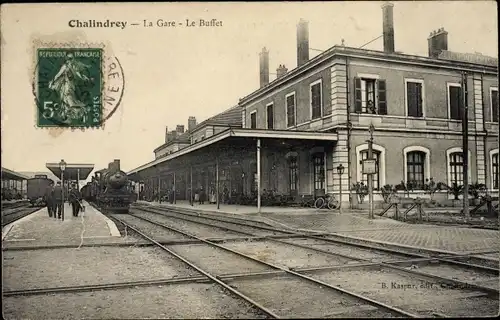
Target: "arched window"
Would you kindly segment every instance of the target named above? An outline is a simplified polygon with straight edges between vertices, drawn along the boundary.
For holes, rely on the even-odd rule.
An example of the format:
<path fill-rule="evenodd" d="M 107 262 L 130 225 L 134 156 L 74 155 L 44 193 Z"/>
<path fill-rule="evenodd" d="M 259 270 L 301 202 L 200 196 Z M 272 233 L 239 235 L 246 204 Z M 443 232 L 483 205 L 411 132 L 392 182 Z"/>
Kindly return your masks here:
<path fill-rule="evenodd" d="M 425 179 L 424 171 L 425 167 L 425 161 L 426 153 L 419 151 L 413 151 L 407 153 L 407 162 L 406 160 L 407 167 L 407 182 L 413 182 L 413 188 L 418 189 L 422 189 L 424 185 Z"/>
<path fill-rule="evenodd" d="M 373 157 L 376 161 L 376 173 L 372 175 L 373 177 L 373 189 L 375 190 L 379 190 L 380 188 L 380 181 L 381 183 L 380 176 L 380 158 L 381 152 L 376 150 L 373 150 Z M 359 162 L 361 166 L 363 160 L 368 159 L 368 150 L 364 150 L 360 152 L 360 157 Z M 363 182 L 366 186 L 368 183 L 368 175 L 366 174 L 362 174 L 361 182 Z"/>
<path fill-rule="evenodd" d="M 492 152 L 490 152 L 491 158 L 491 167 L 492 177 L 491 179 L 492 189 L 499 189 L 499 182 L 498 178 L 499 172 L 499 166 L 498 157 L 499 153 L 497 148 L 496 150 L 492 150 Z"/>
<path fill-rule="evenodd" d="M 463 185 L 463 179 L 464 181 L 463 172 L 463 153 L 461 152 L 454 152 L 449 155 L 450 178 L 451 185 L 452 184 Z"/>

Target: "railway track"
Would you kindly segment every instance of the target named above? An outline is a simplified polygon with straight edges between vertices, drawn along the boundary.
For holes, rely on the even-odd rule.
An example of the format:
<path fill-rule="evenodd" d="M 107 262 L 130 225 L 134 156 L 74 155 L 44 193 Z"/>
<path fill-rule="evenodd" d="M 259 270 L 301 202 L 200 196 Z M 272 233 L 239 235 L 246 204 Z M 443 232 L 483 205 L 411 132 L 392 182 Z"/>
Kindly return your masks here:
<path fill-rule="evenodd" d="M 9 224 L 10 224 L 16 221 L 37 211 L 41 209 L 42 208 L 34 207 L 30 207 L 26 205 L 27 206 L 22 206 L 10 209 L 11 210 L 3 210 L 2 213 L 2 228 Z"/>
<path fill-rule="evenodd" d="M 264 285 L 261 292 L 258 287 L 255 292 L 251 286 L 247 286 L 245 291 L 237 287 L 246 285 L 239 283 L 235 284 L 236 278 L 244 278 L 243 282 L 252 277 L 259 277 L 263 275 L 292 276 L 280 280 L 293 287 L 298 291 L 305 290 L 310 290 L 311 283 L 316 291 L 326 291 L 332 304 L 340 304 L 345 306 L 345 312 L 355 313 L 356 305 L 371 306 L 368 310 L 372 313 L 376 312 L 378 316 L 416 317 L 416 315 L 349 291 L 312 278 L 294 271 L 264 261 L 242 253 L 182 231 L 153 221 L 147 221 L 151 224 L 199 241 L 203 246 L 203 250 L 213 250 L 226 253 L 224 264 L 228 265 L 227 259 L 242 259 L 249 263 L 252 267 L 246 266 L 242 269 L 252 269 L 248 273 L 240 274 L 214 275 L 214 270 L 206 271 L 207 267 L 202 268 L 175 251 L 160 244 L 150 235 L 127 221 L 124 216 L 114 216 L 115 219 L 143 237 L 156 244 L 164 250 L 175 256 L 210 279 L 274 318 L 292 317 L 298 314 L 284 310 L 280 306 L 287 303 L 281 299 L 274 299 L 271 303 L 267 300 L 268 308 L 255 300 L 261 298 L 262 291 L 266 291 Z M 314 301 L 310 301 L 303 296 L 304 300 L 314 306 Z M 235 271 L 243 267 L 239 265 L 233 268 Z M 219 269 L 219 265 L 211 269 Z M 145 219 L 135 217 L 137 219 Z"/>
<path fill-rule="evenodd" d="M 114 217 L 128 227 L 144 236 L 145 232 L 140 230 L 145 228 L 144 224 L 140 227 L 141 223 L 146 223 L 183 236 L 189 238 L 198 240 L 206 252 L 215 249 L 224 251 L 242 258 L 270 268 L 270 270 L 253 270 L 233 275 L 246 278 L 265 275 L 275 277 L 279 275 L 288 277 L 288 281 L 311 282 L 324 289 L 328 288 L 332 291 L 346 295 L 369 308 L 373 308 L 401 316 L 437 316 L 445 314 L 435 308 L 432 304 L 440 294 L 433 292 L 430 296 L 437 295 L 433 299 L 422 302 L 405 305 L 405 301 L 397 302 L 393 299 L 385 298 L 375 290 L 357 287 L 352 283 L 358 283 L 357 279 L 351 278 L 351 274 L 360 277 L 376 273 L 375 277 L 382 280 L 400 276 L 401 282 L 408 281 L 414 287 L 424 282 L 430 287 L 437 286 L 436 290 L 445 292 L 453 293 L 456 300 L 453 302 L 456 310 L 446 310 L 454 316 L 467 311 L 460 310 L 459 299 L 481 300 L 474 306 L 490 310 L 495 303 L 498 310 L 498 288 L 490 287 L 472 283 L 406 268 L 409 263 L 411 267 L 417 264 L 426 264 L 428 269 L 437 268 L 431 263 L 442 262 L 436 258 L 423 258 L 401 259 L 397 261 L 376 261 L 364 259 L 358 256 L 348 255 L 330 250 L 321 249 L 309 243 L 295 243 L 279 239 L 278 232 L 287 233 L 283 231 L 269 230 L 275 233 L 268 236 L 273 238 L 266 238 L 262 235 L 266 241 L 266 247 L 273 248 L 277 252 L 287 246 L 302 250 L 307 250 L 317 255 L 333 257 L 337 264 L 332 265 L 331 260 L 322 266 L 312 266 L 304 268 L 289 266 L 258 257 L 258 253 L 263 251 L 262 245 L 253 252 L 248 249 L 248 244 L 237 240 L 226 241 L 221 244 L 208 240 L 174 227 L 165 223 L 142 216 L 133 209 L 133 214 L 129 216 Z M 259 297 L 259 286 L 254 283 L 249 283 L 247 279 L 239 279 L 238 285 L 243 285 L 243 291 L 252 293 L 255 297 Z M 218 225 L 196 222 L 190 217 L 190 224 L 196 223 L 214 228 L 218 227 L 226 232 L 245 234 L 250 234 L 240 229 L 231 228 L 227 225 Z M 498 270 L 480 266 L 476 266 L 476 270 L 498 277 Z M 389 288 L 396 292 L 400 287 L 405 288 L 402 284 L 391 282 L 381 283 Z M 149 240 L 161 234 L 159 231 L 155 232 L 151 231 L 148 236 Z M 302 239 L 293 239 L 293 241 L 303 240 L 307 241 L 316 240 L 313 236 L 307 236 Z M 189 258 L 197 259 L 201 249 L 197 249 Z M 391 307 L 394 305 L 404 305 L 404 309 Z M 226 274 L 222 274 L 218 279 L 228 279 Z M 177 219 L 168 214 L 168 221 Z M 343 289 L 347 287 L 354 287 L 354 291 Z M 212 259 L 222 259 L 222 256 L 213 256 Z M 317 314 L 307 314 L 304 316 L 322 316 Z M 178 249 L 189 256 L 189 251 Z M 287 314 L 279 314 L 288 317 L 293 315 Z M 443 272 L 451 272 L 446 267 Z M 339 283 L 339 279 L 343 279 L 344 283 Z M 231 246 L 227 244 L 232 243 L 237 245 Z M 219 271 L 216 267 L 212 272 Z M 272 310 L 282 310 L 276 307 Z M 451 299 L 449 294 L 444 296 Z M 273 280 L 265 278 L 267 282 Z M 447 309 L 442 306 L 438 309 Z M 427 305 L 427 310 L 422 305 Z M 249 236 L 249 240 L 255 237 Z M 333 278 L 332 273 L 336 274 Z"/>
<path fill-rule="evenodd" d="M 368 241 L 358 240 L 349 238 L 333 233 L 323 232 L 325 233 L 301 233 L 305 237 L 339 245 L 345 245 L 359 247 L 357 248 L 373 251 L 380 251 L 398 257 L 405 257 L 419 259 L 436 259 L 443 263 L 461 266 L 468 268 L 489 271 L 498 274 L 498 262 L 474 257 L 474 254 L 462 255 L 454 255 L 438 253 L 430 251 L 425 253 L 415 249 L 406 247 L 397 247 L 384 245 Z M 287 236 L 300 237 L 297 232 L 288 230 L 279 229 L 268 226 L 260 226 L 255 223 L 247 224 L 241 221 L 232 221 L 231 218 L 223 217 L 218 217 L 175 212 L 158 208 L 153 209 L 140 207 L 140 210 L 155 214 L 161 214 L 173 219 L 178 219 L 191 222 L 250 235 L 260 234 L 262 236 L 268 236 L 270 231 L 274 234 L 281 234 L 286 240 Z M 498 252 L 498 250 L 493 250 L 493 252 Z"/>

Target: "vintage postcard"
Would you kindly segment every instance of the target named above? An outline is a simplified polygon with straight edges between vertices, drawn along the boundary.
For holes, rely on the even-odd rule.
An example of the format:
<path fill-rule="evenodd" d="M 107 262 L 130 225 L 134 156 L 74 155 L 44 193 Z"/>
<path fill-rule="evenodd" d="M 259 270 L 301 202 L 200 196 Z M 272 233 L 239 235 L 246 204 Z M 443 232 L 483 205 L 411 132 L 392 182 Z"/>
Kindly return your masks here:
<path fill-rule="evenodd" d="M 1 59 L 2 236 L 3 318 L 8 319 L 195 319 L 458 317 L 493 317 L 499 315 L 499 186 L 498 3 L 491 1 L 293 1 L 289 2 L 198 2 L 3 4 L 0 11 Z"/>

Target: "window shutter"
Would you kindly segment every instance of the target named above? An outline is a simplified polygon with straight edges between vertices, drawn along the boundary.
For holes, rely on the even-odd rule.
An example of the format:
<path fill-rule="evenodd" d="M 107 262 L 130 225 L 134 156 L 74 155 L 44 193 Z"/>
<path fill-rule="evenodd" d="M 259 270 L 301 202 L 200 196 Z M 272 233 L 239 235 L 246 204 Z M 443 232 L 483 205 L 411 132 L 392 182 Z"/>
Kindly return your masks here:
<path fill-rule="evenodd" d="M 416 97 L 415 97 L 417 105 L 417 117 L 423 117 L 423 103 L 422 88 L 422 84 L 420 83 L 416 83 Z"/>
<path fill-rule="evenodd" d="M 492 93 L 491 102 L 492 100 L 492 122 L 499 122 L 499 112 L 498 95 L 498 91 L 491 91 Z"/>
<path fill-rule="evenodd" d="M 383 115 L 387 115 L 387 108 L 386 89 L 386 81 L 384 80 L 378 80 L 378 108 L 379 114 Z"/>
<path fill-rule="evenodd" d="M 362 98 L 361 83 L 361 79 L 359 78 L 354 78 L 355 92 L 355 112 L 357 113 L 361 113 L 362 111 Z"/>
<path fill-rule="evenodd" d="M 407 100 L 408 112 L 408 116 L 412 117 L 416 117 L 417 115 L 416 94 L 416 88 L 415 83 L 409 82 L 407 82 Z"/>
<path fill-rule="evenodd" d="M 461 95 L 461 89 L 462 88 L 453 86 L 449 88 L 450 92 L 450 117 L 451 119 L 460 120 L 462 119 L 462 113 L 461 115 L 462 110 Z"/>

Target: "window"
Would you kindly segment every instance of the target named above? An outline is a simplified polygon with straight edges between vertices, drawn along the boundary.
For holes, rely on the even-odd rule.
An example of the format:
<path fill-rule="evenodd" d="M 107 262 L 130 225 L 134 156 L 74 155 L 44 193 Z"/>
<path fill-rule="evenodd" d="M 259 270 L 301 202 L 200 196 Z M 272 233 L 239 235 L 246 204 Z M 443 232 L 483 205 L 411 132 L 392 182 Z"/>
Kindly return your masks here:
<path fill-rule="evenodd" d="M 450 119 L 457 120 L 462 120 L 462 97 L 461 88 L 460 84 L 449 83 L 448 86 L 448 99 L 449 115 Z"/>
<path fill-rule="evenodd" d="M 498 152 L 498 148 L 496 152 L 497 153 L 492 153 L 491 157 L 491 161 L 492 181 L 492 189 L 499 189 L 499 184 L 498 177 L 499 173 Z"/>
<path fill-rule="evenodd" d="M 286 98 L 286 103 L 287 123 L 287 127 L 291 127 L 296 125 L 296 118 L 295 99 L 295 93 L 291 93 L 291 94 L 286 95 L 285 100 Z"/>
<path fill-rule="evenodd" d="M 271 103 L 266 106 L 267 124 L 267 129 L 274 129 L 274 121 L 273 104 Z"/>
<path fill-rule="evenodd" d="M 297 158 L 297 157 L 290 157 L 289 160 L 289 186 L 290 192 L 293 192 L 297 190 L 298 165 Z"/>
<path fill-rule="evenodd" d="M 322 83 L 321 79 L 310 85 L 310 93 L 311 115 L 311 120 L 317 119 L 322 117 Z"/>
<path fill-rule="evenodd" d="M 461 185 L 463 185 L 463 153 L 461 152 L 455 152 L 450 154 L 449 158 L 450 174 L 450 180 L 451 184 L 455 183 L 460 186 Z"/>
<path fill-rule="evenodd" d="M 359 113 L 378 114 L 384 115 L 387 114 L 386 88 L 386 84 L 385 80 L 369 78 L 358 78 L 360 77 L 354 79 L 355 83 L 355 112 Z"/>
<path fill-rule="evenodd" d="M 317 153 L 313 155 L 314 177 L 314 186 L 315 190 L 324 190 L 325 184 L 325 170 L 324 153 Z"/>
<path fill-rule="evenodd" d="M 250 128 L 255 129 L 257 127 L 256 124 L 256 111 L 255 111 L 250 114 Z"/>
<path fill-rule="evenodd" d="M 372 173 L 373 181 L 373 189 L 375 190 L 379 190 L 380 188 L 380 166 L 379 168 L 380 160 L 380 152 L 375 150 L 373 150 L 373 157 L 376 161 L 376 169 L 377 173 L 373 174 Z M 362 165 L 362 161 L 366 159 L 368 159 L 368 150 L 364 150 L 360 152 L 360 162 L 359 160 L 360 165 Z M 361 182 L 362 182 L 366 185 L 368 185 L 368 175 L 362 173 L 362 175 Z"/>
<path fill-rule="evenodd" d="M 412 182 L 414 189 L 423 189 L 424 184 L 425 180 L 424 175 L 424 165 L 426 154 L 421 151 L 413 151 L 407 153 L 407 183 Z"/>
<path fill-rule="evenodd" d="M 490 88 L 491 109 L 491 121 L 494 122 L 499 122 L 499 110 L 498 93 L 498 89 L 496 88 Z"/>
<path fill-rule="evenodd" d="M 406 80 L 405 78 L 406 86 L 406 97 L 407 111 L 407 115 L 411 117 L 424 117 L 423 104 L 423 80 L 416 80 L 410 79 Z"/>

